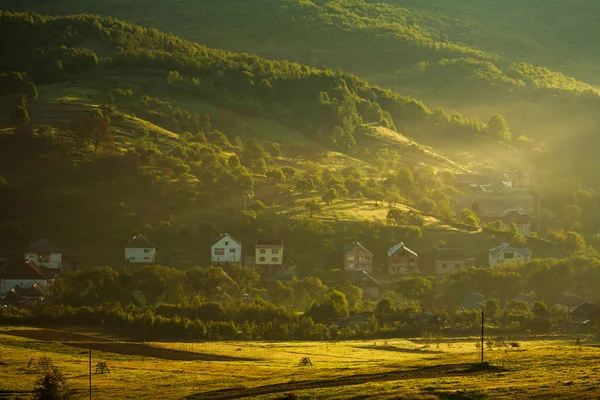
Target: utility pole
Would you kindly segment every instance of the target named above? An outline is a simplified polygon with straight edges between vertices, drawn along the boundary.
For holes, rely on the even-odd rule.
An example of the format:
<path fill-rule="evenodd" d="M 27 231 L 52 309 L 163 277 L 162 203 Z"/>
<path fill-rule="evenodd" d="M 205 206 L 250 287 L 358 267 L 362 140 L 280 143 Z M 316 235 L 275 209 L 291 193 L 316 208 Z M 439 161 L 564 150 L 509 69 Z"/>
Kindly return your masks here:
<path fill-rule="evenodd" d="M 486 311 L 482 310 L 481 315 L 481 362 L 483 365 L 484 361 L 484 324 L 485 312 Z"/>
<path fill-rule="evenodd" d="M 92 398 L 92 345 L 90 342 L 89 351 L 89 399 L 91 400 Z"/>

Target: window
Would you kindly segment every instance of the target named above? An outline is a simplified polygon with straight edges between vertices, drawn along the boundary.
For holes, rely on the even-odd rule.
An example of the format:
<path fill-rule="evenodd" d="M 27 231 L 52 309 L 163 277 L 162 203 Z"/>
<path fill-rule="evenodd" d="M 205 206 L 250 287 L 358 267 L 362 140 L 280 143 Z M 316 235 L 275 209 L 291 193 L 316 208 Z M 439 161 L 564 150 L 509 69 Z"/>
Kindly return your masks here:
<path fill-rule="evenodd" d="M 224 248 L 215 248 L 214 251 L 214 255 L 224 255 L 225 253 Z"/>
<path fill-rule="evenodd" d="M 149 249 L 144 249 L 144 253 L 149 253 L 152 251 Z"/>
<path fill-rule="evenodd" d="M 40 262 L 49 262 L 50 260 L 50 255 L 48 254 L 38 254 L 37 261 Z"/>
<path fill-rule="evenodd" d="M 227 241 L 225 241 L 225 246 L 228 246 L 229 244 L 229 242 Z"/>
<path fill-rule="evenodd" d="M 130 255 L 129 260 L 134 260 L 137 258 L 135 256 L 131 256 Z"/>
<path fill-rule="evenodd" d="M 150 260 L 150 257 L 144 257 L 144 260 Z"/>
<path fill-rule="evenodd" d="M 279 249 L 272 249 L 272 254 L 279 254 Z"/>
<path fill-rule="evenodd" d="M 234 248 L 230 248 L 229 251 L 231 253 L 236 253 L 236 249 Z"/>
<path fill-rule="evenodd" d="M 353 263 L 349 263 L 348 265 L 347 263 L 347 269 L 354 269 L 354 265 Z"/>
<path fill-rule="evenodd" d="M 349 255 L 348 257 L 347 255 L 347 260 L 350 261 L 354 261 L 355 257 L 354 255 Z"/>
<path fill-rule="evenodd" d="M 504 259 L 514 259 L 514 253 L 512 252 L 508 252 L 504 253 Z"/>
<path fill-rule="evenodd" d="M 261 262 L 265 262 L 265 257 L 260 257 L 259 260 Z"/>
<path fill-rule="evenodd" d="M 266 252 L 266 250 L 264 249 L 259 249 L 259 254 L 265 254 Z"/>
<path fill-rule="evenodd" d="M 271 261 L 275 263 L 276 261 L 278 264 L 279 260 L 279 257 L 273 257 L 272 256 Z"/>

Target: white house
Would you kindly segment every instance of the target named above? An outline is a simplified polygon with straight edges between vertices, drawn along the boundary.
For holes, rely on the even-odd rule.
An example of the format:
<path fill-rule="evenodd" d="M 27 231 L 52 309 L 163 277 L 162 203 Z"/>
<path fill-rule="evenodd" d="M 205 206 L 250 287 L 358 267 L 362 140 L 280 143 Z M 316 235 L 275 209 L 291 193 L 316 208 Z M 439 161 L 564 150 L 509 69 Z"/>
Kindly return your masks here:
<path fill-rule="evenodd" d="M 29 243 L 25 252 L 25 260 L 33 261 L 37 266 L 59 270 L 62 266 L 62 251 L 53 243 L 47 239 L 41 239 L 34 242 Z"/>
<path fill-rule="evenodd" d="M 224 263 L 234 263 L 241 264 L 242 260 L 242 244 L 227 233 L 220 236 L 213 244 L 211 248 L 211 260 L 213 265 Z"/>
<path fill-rule="evenodd" d="M 507 262 L 526 262 L 531 261 L 532 253 L 530 249 L 524 248 L 515 248 L 506 243 L 496 247 L 489 250 L 489 266 L 495 266 L 500 263 Z"/>
<path fill-rule="evenodd" d="M 3 274 L 0 280 L 0 296 L 4 296 L 14 288 L 18 286 L 23 289 L 27 289 L 31 288 L 36 284 L 46 290 L 52 283 L 56 274 L 56 270 L 43 268 L 30 261 L 27 261 L 17 267 L 9 268 Z"/>
<path fill-rule="evenodd" d="M 139 234 L 128 242 L 125 248 L 125 260 L 130 263 L 151 264 L 155 262 L 157 257 L 155 244 L 151 242 L 143 235 Z"/>
<path fill-rule="evenodd" d="M 284 250 L 283 241 L 279 240 L 260 240 L 256 241 L 255 248 L 255 265 L 283 265 L 283 252 Z"/>

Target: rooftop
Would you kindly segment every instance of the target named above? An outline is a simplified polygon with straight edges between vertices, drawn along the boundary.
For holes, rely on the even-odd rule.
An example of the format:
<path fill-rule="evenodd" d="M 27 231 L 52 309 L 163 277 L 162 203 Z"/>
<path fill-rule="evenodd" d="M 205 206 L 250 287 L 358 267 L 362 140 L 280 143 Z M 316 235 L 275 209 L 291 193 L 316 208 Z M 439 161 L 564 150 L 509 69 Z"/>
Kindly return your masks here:
<path fill-rule="evenodd" d="M 281 240 L 257 240 L 255 244 L 256 247 L 283 247 L 283 241 Z"/>
<path fill-rule="evenodd" d="M 40 239 L 29 243 L 26 249 L 26 253 L 39 254 L 52 254 L 61 253 L 61 249 L 48 239 Z"/>
<path fill-rule="evenodd" d="M 237 244 L 242 247 L 242 243 L 237 240 L 227 233 L 223 233 L 212 243 L 215 244 L 222 240 L 222 239 L 227 237 Z"/>
<path fill-rule="evenodd" d="M 405 247 L 403 242 L 401 242 L 397 244 L 388 249 L 387 254 L 388 258 L 389 257 L 396 253 L 398 250 L 403 249 L 417 257 L 418 257 L 418 254 L 415 252 L 406 247 Z"/>
<path fill-rule="evenodd" d="M 149 241 L 144 235 L 140 234 L 139 234 L 135 236 L 127 243 L 126 248 L 155 248 L 155 244 Z"/>
<path fill-rule="evenodd" d="M 345 246 L 344 253 L 348 253 L 348 252 L 357 248 L 357 247 L 360 248 L 370 254 L 373 255 L 368 249 L 358 242 L 353 242 L 352 244 Z"/>
<path fill-rule="evenodd" d="M 530 249 L 526 248 L 516 248 L 506 243 L 504 243 L 499 246 L 496 247 L 489 250 L 490 254 L 490 256 L 494 257 L 503 252 L 514 252 L 520 254 L 524 257 L 530 257 L 532 253 Z"/>

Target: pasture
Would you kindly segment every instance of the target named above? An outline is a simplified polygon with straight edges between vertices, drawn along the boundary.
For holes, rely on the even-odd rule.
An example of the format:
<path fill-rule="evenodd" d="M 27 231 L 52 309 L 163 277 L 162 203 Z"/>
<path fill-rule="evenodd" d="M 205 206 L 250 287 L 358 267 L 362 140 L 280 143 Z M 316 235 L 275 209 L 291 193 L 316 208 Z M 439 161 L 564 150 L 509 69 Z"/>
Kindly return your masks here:
<path fill-rule="evenodd" d="M 128 342 L 120 338 L 91 333 L 11 328 L 0 329 L 0 398 L 29 398 L 41 371 L 28 365 L 31 358 L 49 357 L 54 367 L 59 368 L 76 392 L 76 398 L 88 398 L 88 347 L 92 343 L 92 377 L 93 399 L 156 398 L 165 399 L 195 399 L 280 398 L 287 393 L 293 393 L 304 399 L 321 398 L 440 399 L 599 398 L 600 368 L 595 362 L 600 356 L 600 350 L 591 341 L 584 339 L 580 348 L 572 337 L 518 340 L 519 347 L 505 346 L 495 343 L 486 344 L 486 365 L 478 365 L 480 354 L 476 338 L 455 339 L 438 342 L 421 339 L 409 340 L 400 339 L 326 342 L 222 342 L 180 343 Z M 98 361 L 106 362 L 111 373 L 94 374 Z M 311 358 L 312 366 L 298 365 L 303 357 Z"/>

